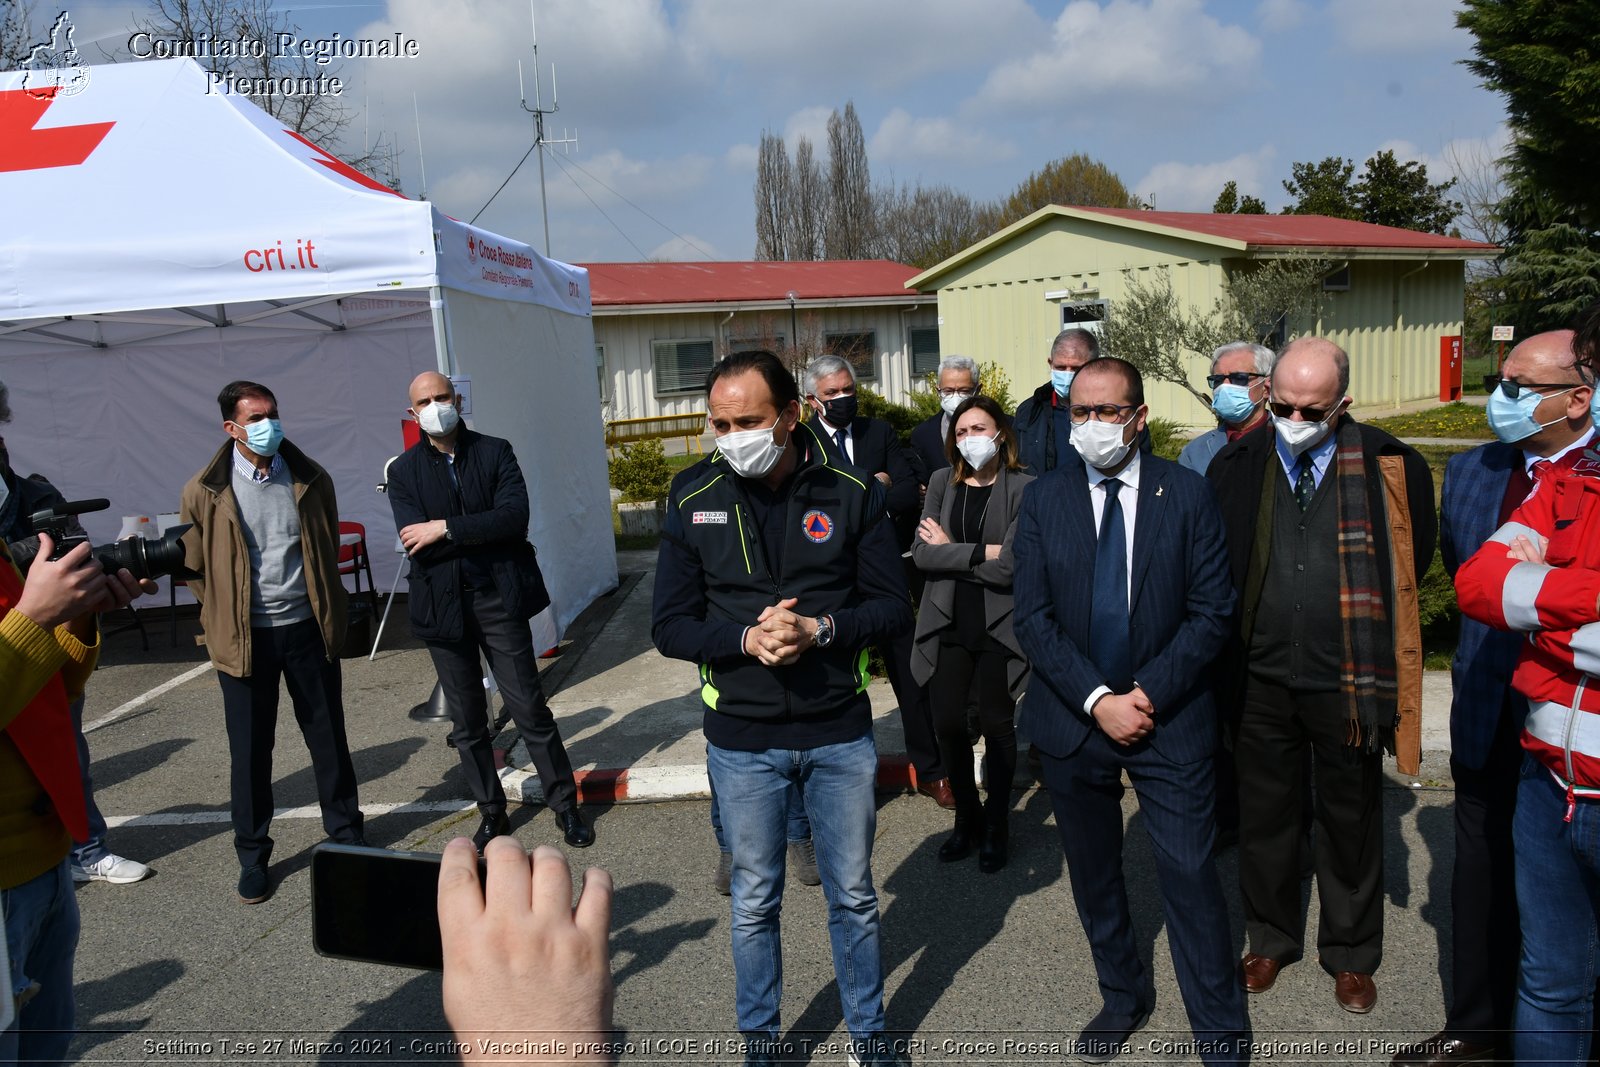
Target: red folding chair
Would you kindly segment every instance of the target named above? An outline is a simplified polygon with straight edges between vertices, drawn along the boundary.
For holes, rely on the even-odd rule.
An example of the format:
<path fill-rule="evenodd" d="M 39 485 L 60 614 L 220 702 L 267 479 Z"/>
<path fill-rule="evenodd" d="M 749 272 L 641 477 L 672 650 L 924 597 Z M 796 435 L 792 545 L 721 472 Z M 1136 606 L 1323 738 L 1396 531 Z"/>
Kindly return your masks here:
<path fill-rule="evenodd" d="M 365 525 L 355 522 L 339 521 L 339 553 L 338 572 L 341 576 L 349 574 L 355 575 L 355 595 L 359 596 L 362 592 L 361 571 L 366 571 L 368 598 L 375 616 L 378 608 L 376 588 L 370 565 L 370 557 L 365 536 Z"/>

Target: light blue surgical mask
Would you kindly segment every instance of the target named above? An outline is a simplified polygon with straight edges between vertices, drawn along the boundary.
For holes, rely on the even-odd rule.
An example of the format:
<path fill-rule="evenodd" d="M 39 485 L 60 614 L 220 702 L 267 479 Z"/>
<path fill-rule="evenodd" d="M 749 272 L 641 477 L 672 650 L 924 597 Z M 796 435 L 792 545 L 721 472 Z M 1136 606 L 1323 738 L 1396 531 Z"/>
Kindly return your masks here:
<path fill-rule="evenodd" d="M 1213 411 L 1224 421 L 1231 424 L 1239 424 L 1247 420 L 1257 408 L 1250 396 L 1250 387 L 1244 387 L 1231 384 L 1222 384 L 1215 390 L 1211 404 Z"/>
<path fill-rule="evenodd" d="M 1543 423 L 1536 421 L 1532 413 L 1543 400 L 1570 392 L 1572 387 L 1544 396 L 1531 389 L 1523 389 L 1515 399 L 1510 397 L 1497 385 L 1490 393 L 1485 407 L 1490 428 L 1503 443 L 1515 444 L 1564 419 L 1564 414 Z"/>
<path fill-rule="evenodd" d="M 283 439 L 283 433 L 280 420 L 268 418 L 245 424 L 247 446 L 258 455 L 268 457 L 276 454 Z"/>
<path fill-rule="evenodd" d="M 1596 427 L 1600 427 L 1600 385 L 1596 385 L 1592 390 L 1590 406 L 1591 417 L 1593 422 Z"/>
<path fill-rule="evenodd" d="M 1076 373 L 1074 369 L 1062 370 L 1051 368 L 1051 379 L 1054 390 L 1057 395 L 1064 399 L 1068 396 L 1071 384 Z"/>

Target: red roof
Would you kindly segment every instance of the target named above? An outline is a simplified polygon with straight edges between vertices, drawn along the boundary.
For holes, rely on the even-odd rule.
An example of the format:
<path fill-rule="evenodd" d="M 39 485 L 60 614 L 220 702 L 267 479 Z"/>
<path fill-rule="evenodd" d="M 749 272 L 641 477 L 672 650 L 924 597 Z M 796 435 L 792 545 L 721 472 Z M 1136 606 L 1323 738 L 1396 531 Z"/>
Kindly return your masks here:
<path fill-rule="evenodd" d="M 919 272 L 916 268 L 886 260 L 845 260 L 837 261 L 802 261 L 591 263 L 578 264 L 589 271 L 593 306 L 607 305 L 786 302 L 788 292 L 796 292 L 798 303 L 855 298 L 915 298 L 922 295 L 907 289 L 904 283 Z"/>
<path fill-rule="evenodd" d="M 1075 206 L 1077 210 L 1243 242 L 1262 248 L 1310 247 L 1400 249 L 1499 252 L 1498 248 L 1491 244 L 1410 230 L 1318 215 L 1222 214 L 1139 210 Z"/>

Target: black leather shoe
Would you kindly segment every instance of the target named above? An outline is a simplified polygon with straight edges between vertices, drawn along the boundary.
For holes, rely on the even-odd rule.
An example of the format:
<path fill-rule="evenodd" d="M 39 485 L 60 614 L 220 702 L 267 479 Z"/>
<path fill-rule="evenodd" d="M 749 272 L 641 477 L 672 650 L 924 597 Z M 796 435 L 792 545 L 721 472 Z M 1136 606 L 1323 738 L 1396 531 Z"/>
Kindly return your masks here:
<path fill-rule="evenodd" d="M 265 865 L 258 864 L 242 867 L 237 889 L 238 896 L 241 902 L 247 904 L 256 904 L 267 900 L 272 894 L 270 879 Z"/>
<path fill-rule="evenodd" d="M 489 841 L 496 837 L 510 833 L 509 818 L 502 812 L 493 814 L 484 813 L 480 826 L 471 839 L 480 857 Z"/>
<path fill-rule="evenodd" d="M 994 873 L 1004 868 L 1008 860 L 1008 825 L 1004 823 L 986 823 L 983 829 L 979 850 L 978 863 L 980 871 L 987 873 Z"/>
<path fill-rule="evenodd" d="M 958 818 L 951 834 L 940 846 L 937 853 L 938 859 L 942 862 L 953 862 L 962 859 L 971 853 L 976 843 L 977 834 L 975 824 Z"/>
<path fill-rule="evenodd" d="M 594 843 L 595 837 L 593 829 L 585 823 L 577 807 L 574 807 L 557 814 L 556 818 L 563 832 L 565 842 L 572 848 L 587 848 Z"/>
<path fill-rule="evenodd" d="M 1132 1017 L 1113 1013 L 1104 1008 L 1089 1022 L 1071 1047 L 1072 1054 L 1081 1061 L 1092 1063 L 1105 1063 L 1120 1055 L 1128 1038 L 1146 1023 L 1152 1011 L 1152 1005 L 1148 1003 L 1139 1007 Z"/>
<path fill-rule="evenodd" d="M 1453 1064 L 1487 1061 L 1497 1058 L 1497 1046 L 1451 1037 L 1443 1030 L 1422 1041 L 1403 1046 L 1392 1060 L 1393 1067 L 1448 1067 Z"/>

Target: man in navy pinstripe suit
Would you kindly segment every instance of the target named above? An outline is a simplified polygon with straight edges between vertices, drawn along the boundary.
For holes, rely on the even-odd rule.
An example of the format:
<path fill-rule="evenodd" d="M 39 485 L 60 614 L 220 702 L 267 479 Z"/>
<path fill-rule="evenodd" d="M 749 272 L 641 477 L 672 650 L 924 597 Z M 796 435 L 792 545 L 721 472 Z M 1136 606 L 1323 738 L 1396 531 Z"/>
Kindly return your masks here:
<path fill-rule="evenodd" d="M 1214 839 L 1216 720 L 1207 673 L 1223 646 L 1234 599 L 1220 514 L 1205 479 L 1135 447 L 1146 420 L 1141 377 L 1131 364 L 1104 357 L 1083 365 L 1070 387 L 1073 454 L 1026 489 L 1014 544 L 1016 634 L 1035 671 L 1019 719 L 1042 753 L 1042 779 L 1052 799 L 1077 909 L 1090 940 L 1104 1005 L 1076 1042 L 1075 1054 L 1088 1062 L 1110 1061 L 1153 1010 L 1154 990 L 1137 953 L 1122 868 L 1122 774 L 1128 772 L 1153 843 L 1171 953 L 1200 1056 L 1208 1064 L 1248 1059 L 1245 1001 L 1235 978 L 1227 910 L 1211 855 Z"/>

